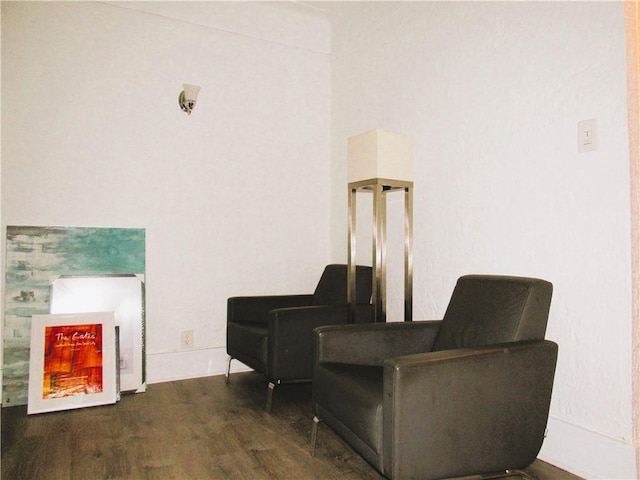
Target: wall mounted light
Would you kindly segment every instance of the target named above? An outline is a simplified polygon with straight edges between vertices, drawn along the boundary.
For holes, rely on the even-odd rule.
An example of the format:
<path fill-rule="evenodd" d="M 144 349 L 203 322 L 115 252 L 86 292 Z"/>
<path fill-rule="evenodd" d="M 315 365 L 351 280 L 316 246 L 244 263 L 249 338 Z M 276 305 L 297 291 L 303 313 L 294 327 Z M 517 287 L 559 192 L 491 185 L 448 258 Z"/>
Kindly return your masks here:
<path fill-rule="evenodd" d="M 187 84 L 183 84 L 183 91 L 179 95 L 178 102 L 181 109 L 189 115 L 195 106 L 198 94 L 201 87 L 196 85 Z"/>

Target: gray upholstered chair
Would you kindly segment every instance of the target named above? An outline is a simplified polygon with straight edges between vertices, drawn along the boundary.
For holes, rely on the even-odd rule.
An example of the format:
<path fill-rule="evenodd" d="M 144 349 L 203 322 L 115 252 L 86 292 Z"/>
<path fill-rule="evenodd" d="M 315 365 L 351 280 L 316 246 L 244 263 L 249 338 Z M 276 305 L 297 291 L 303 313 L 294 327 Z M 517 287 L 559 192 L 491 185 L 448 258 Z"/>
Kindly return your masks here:
<path fill-rule="evenodd" d="M 340 324 L 370 322 L 373 318 L 370 302 L 372 287 L 372 267 L 356 266 L 356 314 L 354 319 L 349 319 L 349 309 L 347 303 L 347 265 L 327 265 L 313 294 L 257 296 L 233 297 L 228 299 L 227 312 L 227 352 L 229 357 L 226 375 L 227 383 L 232 359 L 236 359 L 266 376 L 269 381 L 265 409 L 270 412 L 272 406 L 273 392 L 276 385 L 285 382 L 311 381 L 313 368 L 313 329 L 319 326 Z"/>
<path fill-rule="evenodd" d="M 544 340 L 552 292 L 552 283 L 538 279 L 500 276 L 469 275 L 458 280 L 443 320 L 415 322 L 321 327 L 315 330 L 315 361 L 312 387 L 314 416 L 311 450 L 314 454 L 319 422 L 324 421 L 382 474 L 391 479 L 436 479 L 491 473 L 504 476 L 506 471 L 523 469 L 535 460 L 544 439 L 557 357 L 557 344 Z"/>

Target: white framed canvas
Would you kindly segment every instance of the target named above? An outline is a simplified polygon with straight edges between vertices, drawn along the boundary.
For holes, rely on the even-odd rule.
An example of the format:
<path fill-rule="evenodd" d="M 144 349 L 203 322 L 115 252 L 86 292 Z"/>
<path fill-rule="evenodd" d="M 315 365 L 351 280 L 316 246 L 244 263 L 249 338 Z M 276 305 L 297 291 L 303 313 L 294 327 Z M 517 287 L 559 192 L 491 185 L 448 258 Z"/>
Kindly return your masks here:
<path fill-rule="evenodd" d="M 27 414 L 33 414 L 116 403 L 117 398 L 116 345 L 115 320 L 113 312 L 88 312 L 69 314 L 41 314 L 32 316 L 29 373 L 28 401 Z"/>
<path fill-rule="evenodd" d="M 129 275 L 67 276 L 56 277 L 51 283 L 50 313 L 68 313 L 113 311 L 116 324 L 119 328 L 119 352 L 118 361 L 120 380 L 120 388 L 122 392 L 142 392 L 146 390 L 144 367 L 144 283 L 140 276 L 131 274 Z"/>

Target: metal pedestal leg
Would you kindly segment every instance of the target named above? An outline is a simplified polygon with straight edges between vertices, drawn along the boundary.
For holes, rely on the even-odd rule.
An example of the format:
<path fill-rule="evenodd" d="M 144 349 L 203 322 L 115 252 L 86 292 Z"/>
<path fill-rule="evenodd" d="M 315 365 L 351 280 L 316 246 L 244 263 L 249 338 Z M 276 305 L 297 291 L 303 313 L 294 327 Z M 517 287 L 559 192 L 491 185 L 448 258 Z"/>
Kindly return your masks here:
<path fill-rule="evenodd" d="M 228 384 L 229 382 L 230 370 L 231 362 L 233 358 L 230 355 L 228 358 L 227 367 L 225 375 L 225 383 Z"/>
<path fill-rule="evenodd" d="M 373 268 L 372 301 L 374 308 L 375 322 L 386 322 L 386 231 L 387 227 L 386 214 L 386 194 L 390 192 L 404 190 L 404 297 L 404 321 L 412 321 L 413 248 L 413 183 L 409 182 L 375 178 L 359 182 L 350 183 L 348 197 L 348 228 L 349 232 L 348 247 L 348 282 L 347 298 L 350 308 L 351 322 L 355 317 L 356 281 L 356 192 L 373 192 L 373 253 L 372 264 Z"/>
<path fill-rule="evenodd" d="M 315 456 L 315 451 L 317 439 L 318 430 L 319 424 L 322 421 L 316 416 L 313 417 L 313 422 L 311 434 L 311 441 L 310 452 L 311 456 Z"/>
<path fill-rule="evenodd" d="M 276 385 L 272 382 L 269 382 L 268 387 L 267 394 L 267 398 L 265 406 L 265 410 L 269 413 L 271 412 L 273 403 L 273 393 Z"/>

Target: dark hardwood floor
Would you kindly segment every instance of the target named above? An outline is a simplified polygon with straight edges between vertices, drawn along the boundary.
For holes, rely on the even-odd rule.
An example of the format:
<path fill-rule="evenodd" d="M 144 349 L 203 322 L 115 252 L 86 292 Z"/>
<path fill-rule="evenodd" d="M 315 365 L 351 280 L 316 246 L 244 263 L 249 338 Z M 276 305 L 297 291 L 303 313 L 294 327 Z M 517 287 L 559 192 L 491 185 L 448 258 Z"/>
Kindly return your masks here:
<path fill-rule="evenodd" d="M 277 386 L 272 415 L 263 410 L 267 383 L 261 375 L 251 372 L 232 375 L 230 384 L 225 385 L 223 376 L 210 377 L 149 385 L 146 393 L 123 395 L 122 400 L 114 405 L 27 416 L 25 407 L 2 408 L 2 480 L 45 480 L 139 479 L 160 480 L 179 479 L 294 479 L 382 480 L 381 476 L 327 427 L 320 427 L 316 457 L 309 456 L 309 441 L 312 419 L 309 384 Z M 578 480 L 580 478 L 537 460 L 527 471 L 539 480 Z"/>

